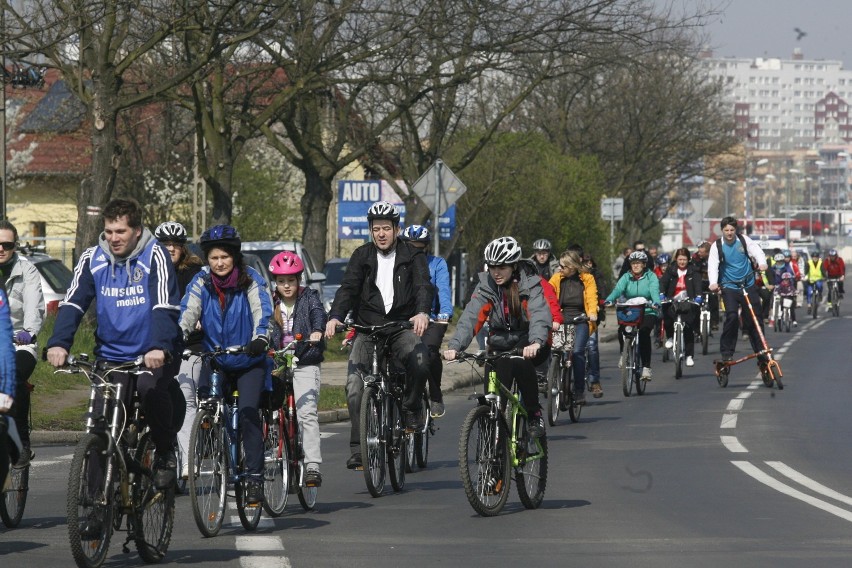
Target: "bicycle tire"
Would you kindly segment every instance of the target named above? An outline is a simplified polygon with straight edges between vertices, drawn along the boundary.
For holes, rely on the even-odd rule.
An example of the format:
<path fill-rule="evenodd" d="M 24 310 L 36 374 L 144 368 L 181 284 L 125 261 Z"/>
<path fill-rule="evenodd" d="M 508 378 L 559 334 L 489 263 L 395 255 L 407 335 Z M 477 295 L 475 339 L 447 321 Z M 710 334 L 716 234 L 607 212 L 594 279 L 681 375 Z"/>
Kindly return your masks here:
<path fill-rule="evenodd" d="M 682 329 L 679 330 L 675 327 L 673 346 L 674 352 L 675 374 L 675 380 L 681 379 L 683 372 L 684 355 L 683 336 L 684 334 Z"/>
<path fill-rule="evenodd" d="M 429 439 L 432 433 L 432 421 L 429 408 L 429 400 L 424 392 L 421 408 L 426 415 L 425 423 L 426 425 L 422 432 L 415 433 L 413 439 L 414 443 L 414 454 L 418 468 L 425 469 L 428 465 Z"/>
<path fill-rule="evenodd" d="M 384 488 L 385 476 L 385 460 L 386 456 L 382 414 L 378 398 L 378 389 L 374 386 L 365 386 L 363 394 L 360 415 L 360 445 L 363 462 L 363 472 L 367 489 L 373 497 L 380 497 Z"/>
<path fill-rule="evenodd" d="M 573 359 L 568 364 L 560 369 L 559 377 L 561 394 L 560 395 L 559 408 L 562 413 L 568 410 L 572 402 L 573 396 L 572 386 L 573 378 Z M 568 357 L 573 357 L 573 355 L 568 355 Z"/>
<path fill-rule="evenodd" d="M 643 395 L 645 391 L 647 382 L 641 379 L 641 373 L 642 369 L 641 364 L 641 359 L 639 349 L 639 340 L 638 335 L 634 339 L 635 344 L 633 348 L 633 359 L 634 363 L 633 374 L 637 395 Z"/>
<path fill-rule="evenodd" d="M 416 442 L 415 437 L 419 434 L 416 432 L 406 433 L 407 439 L 405 465 L 406 473 L 414 473 L 416 464 L 415 451 Z"/>
<path fill-rule="evenodd" d="M 701 335 L 702 351 L 702 355 L 707 355 L 709 346 L 710 327 L 709 318 L 704 318 L 701 323 Z"/>
<path fill-rule="evenodd" d="M 784 320 L 785 332 L 788 333 L 791 331 L 791 309 L 789 308 L 784 308 Z"/>
<path fill-rule="evenodd" d="M 176 439 L 174 449 L 175 455 L 177 459 L 177 465 L 176 469 L 177 473 L 176 484 L 176 494 L 186 494 L 188 483 L 187 479 L 184 479 L 181 474 L 183 470 L 184 460 L 187 459 L 184 451 L 182 451 L 179 444 Z"/>
<path fill-rule="evenodd" d="M 222 527 L 227 501 L 227 488 L 229 472 L 228 451 L 223 424 L 216 421 L 213 413 L 206 409 L 200 409 L 196 415 L 190 437 L 188 457 L 189 476 L 188 481 L 189 493 L 194 519 L 199 530 L 204 537 L 215 537 Z"/>
<path fill-rule="evenodd" d="M 831 296 L 832 308 L 832 313 L 834 317 L 840 317 L 840 310 L 839 289 L 836 283 L 832 288 Z"/>
<path fill-rule="evenodd" d="M 573 365 L 563 369 L 562 378 L 563 387 L 568 395 L 564 398 L 567 400 L 565 405 L 572 423 L 576 423 L 579 421 L 582 409 L 582 406 L 577 404 L 574 394 L 573 375 Z"/>
<path fill-rule="evenodd" d="M 816 319 L 818 315 L 819 296 L 815 290 L 812 296 L 811 309 L 811 314 L 813 319 Z"/>
<path fill-rule="evenodd" d="M 107 555 L 113 530 L 114 499 L 115 495 L 113 488 L 90 489 L 88 485 L 89 477 L 88 472 L 90 460 L 104 455 L 107 449 L 107 443 L 103 436 L 87 432 L 78 443 L 71 462 L 66 507 L 68 533 L 72 555 L 79 568 L 97 568 L 102 565 Z M 83 540 L 81 534 L 81 525 L 91 518 L 96 518 L 100 521 L 102 530 L 99 538 L 95 538 Z M 100 468 L 105 475 L 107 469 L 105 461 L 98 459 L 98 463 L 91 466 Z M 105 502 L 101 505 L 95 505 L 93 500 L 103 498 Z M 114 475 L 119 475 L 119 466 L 114 462 Z"/>
<path fill-rule="evenodd" d="M 388 397 L 389 412 L 385 430 L 388 434 L 388 441 L 386 445 L 388 474 L 393 490 L 400 493 L 405 487 L 406 460 L 407 452 L 406 447 L 407 437 L 403 417 L 401 402 L 392 397 Z"/>
<path fill-rule="evenodd" d="M 0 518 L 7 528 L 14 528 L 19 525 L 24 513 L 27 497 L 30 465 L 29 463 L 24 467 L 20 467 L 10 466 L 9 475 L 8 489 L 1 494 L 0 501 Z"/>
<path fill-rule="evenodd" d="M 728 384 L 728 380 L 730 371 L 730 367 L 726 366 L 722 366 L 716 371 L 717 380 L 721 388 L 726 388 Z"/>
<path fill-rule="evenodd" d="M 493 414 L 492 406 L 481 405 L 472 409 L 466 416 L 461 429 L 459 443 L 459 470 L 466 497 L 474 510 L 481 516 L 493 516 L 499 514 L 507 501 L 511 483 L 509 438 L 505 422 L 499 413 Z"/>
<path fill-rule="evenodd" d="M 782 380 L 782 372 L 777 362 L 774 360 L 770 362 L 768 367 L 771 375 L 778 390 L 783 390 L 784 386 Z M 772 370 L 775 369 L 775 371 Z"/>
<path fill-rule="evenodd" d="M 135 530 L 134 539 L 137 551 L 145 563 L 158 563 L 163 559 L 168 549 L 174 525 L 175 503 L 175 484 L 164 490 L 157 490 L 153 482 L 153 466 L 155 454 L 155 446 L 150 432 L 146 432 L 141 438 L 135 452 L 135 459 L 142 467 L 152 471 L 151 475 L 137 474 L 137 482 L 132 485 L 133 521 Z"/>
<path fill-rule="evenodd" d="M 621 358 L 622 364 L 621 374 L 623 393 L 626 398 L 631 396 L 634 384 L 633 375 L 633 363 L 632 351 L 629 338 L 625 340 Z"/>
<path fill-rule="evenodd" d="M 282 515 L 286 507 L 291 484 L 289 450 L 289 445 L 282 422 L 284 408 L 280 408 L 267 413 L 264 422 L 264 493 L 263 508 L 270 517 L 276 518 Z"/>
<path fill-rule="evenodd" d="M 516 488 L 520 500 L 526 509 L 535 509 L 539 507 L 543 500 L 546 487 L 548 467 L 547 442 L 545 435 L 538 439 L 538 443 L 525 434 L 518 441 L 518 456 L 519 464 L 515 474 Z M 522 442 L 526 448 L 521 448 Z"/>
<path fill-rule="evenodd" d="M 263 509 L 263 502 L 265 499 L 258 503 L 250 504 L 247 499 L 248 483 L 244 477 L 238 480 L 234 485 L 236 506 L 239 518 L 242 525 L 247 531 L 254 531 L 258 526 Z M 246 474 L 245 453 L 243 442 L 240 441 L 238 449 L 238 471 L 244 475 Z"/>
<path fill-rule="evenodd" d="M 547 411 L 548 423 L 551 427 L 556 425 L 561 408 L 562 402 L 561 374 L 562 370 L 560 362 L 561 354 L 555 354 L 551 359 L 548 370 L 547 383 Z"/>

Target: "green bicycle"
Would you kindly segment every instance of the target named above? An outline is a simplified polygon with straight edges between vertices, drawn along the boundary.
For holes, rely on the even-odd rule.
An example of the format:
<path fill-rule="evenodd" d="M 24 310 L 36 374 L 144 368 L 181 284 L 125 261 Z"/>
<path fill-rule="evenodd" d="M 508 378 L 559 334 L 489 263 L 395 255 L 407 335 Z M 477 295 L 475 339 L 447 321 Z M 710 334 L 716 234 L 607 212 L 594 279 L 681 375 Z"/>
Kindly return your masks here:
<path fill-rule="evenodd" d="M 515 381 L 511 391 L 501 384 L 492 366 L 487 370 L 487 393 L 477 396 L 478 404 L 467 415 L 462 425 L 459 446 L 459 467 L 462 481 L 468 501 L 476 512 L 483 516 L 493 516 L 500 513 L 508 499 L 512 470 L 516 479 L 518 496 L 525 507 L 531 510 L 539 507 L 543 500 L 547 478 L 547 443 L 545 437 L 533 438 L 527 432 L 528 414 L 521 403 Z M 457 360 L 488 363 L 504 357 L 521 357 L 513 351 L 494 354 L 477 354 L 462 352 L 457 353 Z"/>

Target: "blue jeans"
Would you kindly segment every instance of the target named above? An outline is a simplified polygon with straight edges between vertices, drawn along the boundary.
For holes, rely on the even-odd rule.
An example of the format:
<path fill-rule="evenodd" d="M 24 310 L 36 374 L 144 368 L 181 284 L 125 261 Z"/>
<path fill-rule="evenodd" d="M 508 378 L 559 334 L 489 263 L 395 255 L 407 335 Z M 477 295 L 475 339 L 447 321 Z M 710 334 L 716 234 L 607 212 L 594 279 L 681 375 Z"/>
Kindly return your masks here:
<path fill-rule="evenodd" d="M 600 382 L 600 359 L 598 341 L 598 331 L 597 328 L 595 332 L 589 336 L 587 345 L 588 349 L 587 372 L 588 382 L 591 384 Z"/>
<path fill-rule="evenodd" d="M 573 354 L 573 366 L 574 388 L 575 392 L 581 392 L 585 391 L 586 348 L 589 338 L 589 327 L 586 321 L 575 326 L 575 332 Z"/>
<path fill-rule="evenodd" d="M 820 280 L 815 282 L 806 282 L 807 302 L 809 305 L 812 301 L 813 294 L 815 287 L 818 292 L 821 299 L 822 298 L 823 280 Z"/>

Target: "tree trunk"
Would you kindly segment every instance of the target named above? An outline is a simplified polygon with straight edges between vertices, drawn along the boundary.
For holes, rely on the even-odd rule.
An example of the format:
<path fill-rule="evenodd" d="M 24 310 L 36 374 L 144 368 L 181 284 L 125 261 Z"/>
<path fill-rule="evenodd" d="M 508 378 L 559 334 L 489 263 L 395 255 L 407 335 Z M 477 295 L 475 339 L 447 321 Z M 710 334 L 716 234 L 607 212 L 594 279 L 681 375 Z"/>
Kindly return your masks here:
<path fill-rule="evenodd" d="M 305 171 L 305 192 L 301 202 L 301 212 L 303 220 L 303 227 L 302 240 L 319 266 L 323 266 L 327 257 L 328 225 L 328 213 L 333 197 L 331 186 L 334 175 L 326 176 L 314 171 Z"/>

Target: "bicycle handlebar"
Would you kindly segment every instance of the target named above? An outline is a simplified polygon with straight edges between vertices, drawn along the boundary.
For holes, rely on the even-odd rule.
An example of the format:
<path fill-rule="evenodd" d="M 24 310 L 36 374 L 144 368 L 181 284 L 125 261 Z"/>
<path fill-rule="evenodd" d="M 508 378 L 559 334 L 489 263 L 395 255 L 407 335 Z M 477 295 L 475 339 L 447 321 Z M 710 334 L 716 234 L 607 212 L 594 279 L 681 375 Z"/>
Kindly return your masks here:
<path fill-rule="evenodd" d="M 353 323 L 336 326 L 336 331 L 346 331 L 349 329 L 353 329 L 359 333 L 364 333 L 368 335 L 372 335 L 380 331 L 387 330 L 396 327 L 400 329 L 413 329 L 413 322 L 406 320 L 402 321 L 391 321 L 378 325 L 366 326 Z"/>
<path fill-rule="evenodd" d="M 494 353 L 473 353 L 462 351 L 456 353 L 455 361 L 468 361 L 485 362 L 492 361 L 503 358 L 516 358 L 523 359 L 523 348 L 516 348 L 511 350 Z"/>

